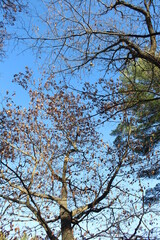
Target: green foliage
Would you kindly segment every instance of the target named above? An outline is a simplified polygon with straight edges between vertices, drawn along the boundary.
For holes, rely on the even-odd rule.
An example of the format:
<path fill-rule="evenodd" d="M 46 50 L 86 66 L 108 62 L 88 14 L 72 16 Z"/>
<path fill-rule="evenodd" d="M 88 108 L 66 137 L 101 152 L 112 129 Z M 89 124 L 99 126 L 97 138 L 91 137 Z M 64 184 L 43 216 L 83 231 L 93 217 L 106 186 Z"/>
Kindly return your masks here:
<path fill-rule="evenodd" d="M 121 78 L 122 86 L 120 92 L 125 100 L 124 103 L 123 109 L 126 109 L 126 112 L 130 121 L 132 119 L 131 127 L 132 125 L 132 135 L 134 139 L 138 143 L 139 147 L 136 147 L 136 151 L 140 153 L 145 154 L 149 152 L 151 148 L 155 146 L 159 143 L 160 139 L 160 86 L 160 69 L 154 65 L 145 61 L 141 59 L 133 63 L 122 73 Z M 116 144 L 124 138 L 127 126 L 122 121 L 116 129 L 112 134 L 117 136 L 115 143 Z"/>

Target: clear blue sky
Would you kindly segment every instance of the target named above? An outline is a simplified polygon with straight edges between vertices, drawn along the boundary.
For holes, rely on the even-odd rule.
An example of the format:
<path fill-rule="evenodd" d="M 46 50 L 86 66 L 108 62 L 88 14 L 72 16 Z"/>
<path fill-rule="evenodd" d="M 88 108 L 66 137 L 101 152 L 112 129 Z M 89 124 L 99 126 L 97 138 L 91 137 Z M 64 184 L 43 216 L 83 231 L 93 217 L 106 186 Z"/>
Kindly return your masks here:
<path fill-rule="evenodd" d="M 9 45 L 10 46 L 6 45 L 6 56 L 3 60 L 3 62 L 0 62 L 0 103 L 3 98 L 3 97 L 8 89 L 10 93 L 12 93 L 16 92 L 16 96 L 15 98 L 16 102 L 18 105 L 27 106 L 28 102 L 28 96 L 26 92 L 21 87 L 14 83 L 12 83 L 12 81 L 14 74 L 25 71 L 25 66 L 27 66 L 32 69 L 33 69 L 34 75 L 33 75 L 35 79 L 39 78 L 40 76 L 40 72 L 38 72 L 38 63 L 36 62 L 36 58 L 33 54 L 31 49 L 22 53 L 23 48 L 22 46 L 18 48 L 14 48 L 12 43 L 11 41 Z M 108 144 L 111 144 L 113 139 L 109 134 L 111 130 L 115 128 L 117 123 L 111 122 L 105 124 L 105 127 L 103 127 L 99 130 L 104 133 L 104 139 L 110 143 Z M 96 78 L 98 78 L 98 72 L 93 72 L 93 76 L 92 74 L 88 79 Z M 146 180 L 146 185 L 147 185 L 149 181 L 153 187 L 156 183 L 156 181 L 154 181 L 150 182 L 150 180 Z M 77 82 L 76 85 L 77 87 Z"/>

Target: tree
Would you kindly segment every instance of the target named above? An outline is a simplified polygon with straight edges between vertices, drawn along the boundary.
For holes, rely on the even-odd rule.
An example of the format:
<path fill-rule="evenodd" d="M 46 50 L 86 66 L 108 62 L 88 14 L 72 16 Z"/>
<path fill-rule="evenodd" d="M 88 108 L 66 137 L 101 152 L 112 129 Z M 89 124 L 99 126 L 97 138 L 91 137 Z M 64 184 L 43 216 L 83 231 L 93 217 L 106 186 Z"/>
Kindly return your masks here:
<path fill-rule="evenodd" d="M 150 228 L 148 224 L 143 225 L 143 218 L 151 211 L 150 207 L 144 208 L 143 193 L 143 187 L 139 181 L 139 192 L 135 193 L 127 186 L 123 184 L 123 180 L 133 185 L 135 178 L 133 177 L 135 170 L 133 164 L 139 163 L 130 146 L 130 132 L 124 148 L 117 150 L 104 143 L 96 129 L 97 122 L 90 115 L 92 111 L 92 106 L 81 98 L 81 95 L 75 94 L 61 84 L 57 84 L 53 78 L 48 79 L 44 85 L 41 81 L 39 84 L 34 83 L 30 71 L 26 68 L 26 74 L 19 74 L 15 75 L 15 81 L 28 91 L 30 98 L 29 107 L 23 108 L 14 104 L 13 97 L 7 94 L 3 102 L 3 108 L 1 112 L 1 135 L 0 139 L 1 155 L 1 171 L 0 178 L 1 184 L 0 197 L 3 203 L 1 207 L 2 223 L 3 232 L 9 231 L 10 236 L 15 235 L 19 235 L 23 229 L 22 224 L 23 222 L 27 224 L 25 231 L 27 235 L 36 230 L 42 236 L 46 235 L 50 239 L 58 239 L 69 240 L 77 238 L 81 238 L 92 239 L 100 237 L 113 238 L 119 237 L 132 238 L 139 235 L 146 235 L 150 234 L 142 231 L 146 226 Z M 131 225 L 129 232 L 127 224 Z"/>
<path fill-rule="evenodd" d="M 19 11 L 19 13 L 22 12 L 26 7 L 26 3 L 25 5 L 23 0 L 23 2 L 20 0 L 1 0 L 0 3 L 0 11 L 1 15 L 0 22 L 0 54 L 1 58 L 3 57 L 5 52 L 4 49 L 5 41 L 8 37 L 9 39 L 9 34 L 7 32 L 7 25 L 14 25 L 14 24 L 16 20 L 16 16 Z"/>
<path fill-rule="evenodd" d="M 159 37 L 160 33 L 159 24 L 159 18 L 160 8 L 159 4 L 151 0 L 135 1 L 113 0 L 105 1 L 101 0 L 89 1 L 83 0 L 83 1 L 63 0 L 55 1 L 54 0 L 43 1 L 44 9 L 42 17 L 39 13 L 39 19 L 41 22 L 41 29 L 37 25 L 40 23 L 35 23 L 36 32 L 29 31 L 27 27 L 25 32 L 21 38 L 23 40 L 32 40 L 34 49 L 37 47 L 39 55 L 46 57 L 49 63 L 56 67 L 54 72 L 72 72 L 78 69 L 87 67 L 90 68 L 97 64 L 99 68 L 101 62 L 102 69 L 107 72 L 109 70 L 119 70 L 124 68 L 132 60 L 139 59 L 143 59 L 153 64 L 158 67 L 160 67 L 159 47 Z"/>
<path fill-rule="evenodd" d="M 159 143 L 160 139 L 159 132 L 159 124 L 160 120 L 159 116 L 160 96 L 159 94 L 160 90 L 160 82 L 159 84 L 160 70 L 153 64 L 141 59 L 133 61 L 122 71 L 118 81 L 113 80 L 101 79 L 95 84 L 85 84 L 84 92 L 81 93 L 85 94 L 92 101 L 97 108 L 97 114 L 100 114 L 104 122 L 105 122 L 111 119 L 116 119 L 119 123 L 115 130 L 112 131 L 112 135 L 116 137 L 113 143 L 118 147 L 123 148 L 128 134 L 128 129 L 131 128 L 131 132 L 130 141 L 135 152 L 137 152 L 141 161 L 145 158 L 154 155 L 154 160 L 150 162 L 150 164 L 144 162 L 140 168 L 138 173 L 138 177 L 147 178 L 158 177 L 159 175 L 160 164 L 159 159 Z M 157 197 L 152 195 L 152 198 L 157 201 L 158 196 L 156 191 L 149 190 L 156 193 Z M 149 201 L 154 203 L 156 201 L 150 201 L 150 197 Z"/>
<path fill-rule="evenodd" d="M 124 71 L 121 78 L 122 82 L 122 87 L 119 91 L 123 96 L 123 107 L 128 113 L 129 118 L 132 118 L 132 136 L 134 140 L 136 146 L 135 150 L 141 155 L 149 155 L 149 153 L 154 154 L 154 150 L 156 149 L 156 155 L 159 153 L 158 148 L 160 140 L 160 129 L 159 125 L 160 121 L 160 94 L 160 80 L 159 82 L 160 74 L 160 69 L 154 65 L 143 60 L 140 60 L 135 63 L 130 64 L 130 66 Z M 152 164 L 141 167 L 137 176 L 142 177 L 148 178 L 158 177 L 160 173 L 160 165 L 159 158 L 155 158 L 155 160 Z M 117 128 L 111 133 L 116 136 L 115 143 L 116 145 L 119 144 L 123 145 L 123 141 L 125 141 L 125 136 L 126 130 L 128 126 L 122 122 L 117 126 Z M 159 201 L 159 189 L 158 184 L 154 188 L 146 189 L 145 203 L 151 203 Z"/>
<path fill-rule="evenodd" d="M 123 107 L 128 113 L 127 115 L 133 119 L 132 123 L 133 125 L 132 130 L 132 134 L 134 138 L 138 140 L 138 145 L 143 146 L 136 149 L 139 153 L 146 154 L 154 147 L 159 143 L 160 139 L 160 130 L 159 126 L 160 118 L 160 84 L 159 80 L 160 76 L 160 69 L 154 65 L 143 60 L 140 60 L 136 62 L 131 64 L 126 70 L 122 72 L 121 81 L 122 79 L 122 86 L 119 91 L 119 94 L 121 94 L 121 99 L 123 99 Z M 114 134 L 119 136 L 124 134 L 124 128 L 126 127 L 122 121 L 114 132 Z M 120 103 L 122 106 L 122 100 Z"/>
<path fill-rule="evenodd" d="M 26 40 L 30 39 L 34 43 L 33 47 L 38 49 L 38 55 L 45 57 L 44 52 L 48 51 L 47 57 L 47 61 L 52 73 L 72 73 L 76 70 L 87 68 L 89 70 L 91 69 L 102 70 L 103 78 L 99 72 L 99 81 L 96 79 L 93 84 L 86 85 L 84 91 L 81 92 L 88 95 L 98 109 L 98 113 L 102 113 L 104 118 L 108 119 L 114 117 L 118 113 L 125 112 L 124 106 L 127 107 L 125 103 L 124 95 L 120 94 L 121 86 L 121 82 L 118 76 L 123 70 L 134 64 L 140 63 L 139 59 L 150 66 L 154 69 L 159 72 L 160 65 L 159 48 L 159 38 L 160 34 L 159 23 L 160 5 L 151 0 L 135 1 L 114 0 L 104 1 L 100 0 L 94 1 L 71 1 L 73 0 L 62 1 L 64 0 L 56 1 L 49 0 L 44 3 L 46 13 L 39 17 L 43 27 L 34 32 L 30 32 L 26 29 L 27 34 L 20 39 Z M 114 74 L 114 79 L 105 80 L 105 74 L 109 75 L 112 71 Z M 103 93 L 99 93 L 99 88 L 103 88 Z M 84 80 L 86 76 L 82 74 Z M 35 23 L 35 29 L 38 23 Z M 146 98 L 142 101 L 148 101 Z M 97 89 L 95 83 L 97 81 Z M 149 104 L 151 106 L 151 100 Z"/>
<path fill-rule="evenodd" d="M 37 47 L 39 54 L 45 58 L 44 51 L 50 51 L 47 55 L 48 59 L 47 64 L 52 68 L 51 72 L 65 73 L 67 72 L 72 73 L 76 70 L 87 67 L 89 71 L 95 64 L 95 69 L 100 69 L 99 64 L 103 70 L 103 76 L 112 72 L 125 74 L 124 69 L 136 66 L 137 71 L 141 71 L 145 67 L 151 67 L 153 71 L 149 75 L 155 75 L 155 71 L 159 73 L 160 64 L 159 47 L 159 38 L 160 34 L 159 23 L 160 5 L 151 0 L 135 1 L 112 0 L 106 1 L 99 0 L 95 1 L 71 1 L 73 0 L 62 1 L 64 0 L 56 1 L 49 0 L 44 3 L 46 13 L 39 17 L 43 27 L 33 32 L 26 29 L 27 35 L 20 39 L 27 40 L 29 39 L 36 43 L 33 45 L 34 49 Z M 126 98 L 127 93 L 123 94 L 120 84 L 123 84 L 116 75 L 115 79 L 104 79 L 100 77 L 99 81 L 95 80 L 94 83 L 86 85 L 82 93 L 88 94 L 89 98 L 93 100 L 94 104 L 98 109 L 98 114 L 100 113 L 107 120 L 113 117 L 118 113 L 125 113 L 126 108 L 131 108 L 131 103 Z M 151 125 L 155 125 L 153 117 L 153 109 L 159 108 L 159 92 L 159 84 L 156 76 L 152 78 L 152 82 L 148 81 L 152 88 L 156 88 L 156 99 L 152 101 L 148 100 L 148 95 L 152 94 L 145 89 L 146 93 L 138 100 L 139 90 L 132 89 L 132 98 L 129 99 L 139 108 L 141 100 L 141 110 L 144 101 L 145 106 L 149 108 L 150 118 L 147 122 L 152 121 L 149 126 L 146 124 L 142 127 L 147 128 L 148 133 L 144 136 L 145 140 L 145 147 L 144 152 L 148 151 L 150 147 L 150 135 Z M 137 131 L 142 139 L 141 130 L 144 120 L 141 116 L 141 123 Z M 154 138 L 157 143 L 159 139 L 158 133 Z M 103 89 L 103 93 L 98 94 L 101 87 Z M 139 70 L 137 68 L 137 64 L 146 66 L 139 66 Z M 141 81 L 141 87 L 145 83 Z M 35 29 L 38 23 L 35 23 Z M 95 81 L 98 83 L 95 87 Z M 130 91 L 126 90 L 130 95 Z M 145 113 L 141 115 L 144 117 Z M 133 76 L 135 79 L 137 76 Z"/>
<path fill-rule="evenodd" d="M 127 120 L 126 112 L 122 105 L 125 101 L 124 94 L 118 90 L 122 88 L 116 79 L 107 81 L 100 77 L 97 85 L 85 82 L 85 89 L 80 92 L 85 95 L 75 94 L 65 87 L 54 82 L 54 72 L 71 73 L 81 68 L 89 70 L 100 63 L 102 64 L 103 74 L 112 71 L 121 71 L 132 62 L 142 58 L 159 69 L 160 64 L 159 53 L 159 5 L 147 0 L 141 1 L 96 1 L 51 1 L 43 1 L 46 12 L 40 15 L 41 26 L 36 22 L 34 27 L 24 29 L 27 34 L 17 38 L 24 40 L 33 40 L 34 48 L 38 47 L 38 54 L 43 58 L 47 52 L 47 65 L 51 65 L 50 78 L 45 84 L 40 82 L 39 86 L 29 86 L 32 77 L 29 72 L 15 76 L 15 81 L 28 91 L 30 96 L 30 105 L 25 109 L 15 105 L 12 97 L 6 95 L 0 116 L 1 126 L 1 150 L 1 191 L 0 196 L 4 202 L 1 208 L 3 229 L 19 236 L 22 224 L 16 223 L 28 220 L 33 223 L 26 227 L 27 231 L 37 230 L 51 239 L 73 239 L 74 237 L 91 239 L 101 237 L 112 239 L 123 237 L 127 239 L 140 236 L 150 236 L 150 226 L 144 217 L 147 213 L 147 219 L 152 225 L 152 218 L 148 214 L 151 210 L 150 205 L 144 206 L 144 190 L 139 180 L 136 194 L 131 187 L 137 179 L 136 170 L 139 165 L 143 167 L 145 163 L 149 165 L 158 156 L 152 155 L 141 160 L 135 150 L 135 145 L 131 134 L 132 130 L 132 122 Z M 119 113 L 126 125 L 125 132 L 126 141 L 114 148 L 102 142 L 96 130 L 97 123 L 92 117 L 93 103 L 98 109 L 97 114 L 100 114 L 105 121 Z M 104 91 L 102 95 L 99 91 L 100 87 Z M 147 233 L 142 231 L 148 227 Z M 63 75 L 66 81 L 68 75 Z M 91 100 L 86 100 L 83 96 Z"/>
<path fill-rule="evenodd" d="M 40 53 L 43 57 L 43 51 L 49 50 L 48 58 L 50 58 L 52 62 L 48 59 L 47 64 L 49 62 L 55 66 L 54 70 L 52 67 L 52 72 L 68 72 L 72 73 L 76 70 L 87 68 L 90 69 L 95 65 L 95 69 L 100 69 L 100 62 L 103 70 L 103 76 L 111 71 L 124 74 L 132 74 L 133 79 L 139 77 L 142 71 L 142 78 L 144 78 L 139 85 L 134 86 L 132 80 L 127 80 L 132 82 L 129 86 L 132 89 L 125 89 L 124 95 L 120 86 L 124 83 L 116 75 L 115 79 L 105 79 L 100 77 L 99 81 L 94 79 L 93 85 L 87 83 L 82 93 L 87 94 L 94 104 L 98 109 L 98 114 L 101 114 L 107 120 L 113 117 L 118 113 L 122 113 L 126 114 L 126 109 L 136 109 L 142 111 L 143 106 L 146 106 L 140 118 L 137 120 L 139 125 L 136 132 L 143 142 L 143 150 L 147 152 L 153 144 L 153 140 L 157 144 L 159 140 L 159 127 L 154 125 L 159 122 L 156 120 L 154 111 L 159 109 L 159 80 L 158 80 L 160 65 L 159 47 L 160 35 L 159 23 L 160 5 L 151 0 L 135 1 L 114 0 L 104 1 L 100 0 L 94 1 L 75 1 L 70 0 L 64 1 L 63 0 L 57 1 L 47 0 L 45 4 L 46 13 L 40 18 L 43 25 L 43 31 L 30 32 L 26 31 L 28 35 L 21 39 L 29 39 L 35 42 Z M 148 72 L 152 79 L 146 80 L 146 72 Z M 147 110 L 151 116 L 146 120 Z M 151 138 L 150 132 L 152 127 L 153 133 Z M 145 93 L 142 94 L 142 88 L 145 88 Z M 144 129 L 147 130 L 143 138 Z M 100 87 L 104 92 L 99 92 Z M 128 98 L 127 93 L 132 95 Z M 151 67 L 152 71 L 147 69 Z M 143 84 L 147 84 L 146 88 Z M 97 86 L 94 85 L 97 81 Z M 158 117 L 158 110 L 156 117 Z"/>

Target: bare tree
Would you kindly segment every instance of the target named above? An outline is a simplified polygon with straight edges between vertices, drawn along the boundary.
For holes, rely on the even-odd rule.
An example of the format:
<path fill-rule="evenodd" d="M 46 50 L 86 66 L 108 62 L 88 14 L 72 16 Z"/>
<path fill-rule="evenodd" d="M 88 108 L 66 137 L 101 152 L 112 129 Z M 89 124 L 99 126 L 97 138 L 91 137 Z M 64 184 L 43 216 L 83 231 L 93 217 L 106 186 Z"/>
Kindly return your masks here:
<path fill-rule="evenodd" d="M 28 41 L 28 39 L 32 40 L 33 47 L 37 49 L 39 55 L 46 59 L 47 64 L 51 72 L 72 73 L 76 70 L 83 69 L 94 69 L 94 64 L 96 70 L 104 70 L 97 81 L 94 78 L 94 83 L 86 84 L 84 90 L 81 94 L 87 95 L 98 109 L 97 114 L 103 115 L 104 121 L 114 117 L 118 113 L 124 113 L 124 119 L 127 110 L 132 110 L 137 107 L 143 109 L 143 105 L 147 102 L 155 102 L 158 106 L 159 102 L 159 81 L 156 76 L 155 72 L 159 72 L 160 65 L 159 48 L 160 33 L 159 24 L 160 5 L 159 2 L 150 0 L 136 1 L 127 1 L 115 0 L 105 1 L 101 0 L 89 1 L 75 1 L 70 0 L 64 1 L 63 0 L 57 1 L 48 0 L 43 2 L 45 10 L 41 16 L 39 13 L 39 19 L 42 25 L 38 27 L 38 22 L 34 23 L 36 31 L 30 31 L 30 28 L 26 29 L 26 36 L 21 38 Z M 134 81 L 137 81 L 136 72 L 138 68 L 142 63 L 152 69 L 152 72 L 148 71 L 149 80 L 148 78 L 145 88 L 145 92 L 138 88 Z M 111 70 L 115 74 L 117 73 L 123 75 L 128 81 L 129 89 L 127 89 L 123 82 L 117 76 L 112 79 L 105 79 L 104 74 L 111 74 Z M 127 74 L 132 66 L 135 66 L 133 82 Z M 153 95 L 149 100 L 146 96 L 152 92 Z M 141 66 L 141 72 L 147 71 Z M 104 78 L 99 78 L 103 75 Z"/>
<path fill-rule="evenodd" d="M 43 1 L 46 12 L 39 16 L 39 20 L 41 21 L 41 26 L 35 23 L 36 28 L 36 32 L 30 32 L 29 29 L 26 29 L 27 36 L 20 38 L 26 40 L 30 39 L 34 42 L 33 46 L 38 48 L 39 53 L 41 54 L 48 51 L 48 60 L 52 66 L 55 65 L 56 67 L 55 71 L 73 71 L 85 66 L 90 67 L 97 63 L 102 65 L 104 70 L 113 69 L 119 70 L 125 67 L 127 63 L 138 58 L 144 59 L 158 67 L 160 67 L 159 47 L 159 34 L 160 36 L 159 22 L 160 6 L 158 1 L 146 0 L 140 1 L 132 1 L 111 0 L 107 1 L 99 0 L 90 1 L 82 0 L 83 1 L 61 0 L 57 1 L 51 0 Z M 60 69 L 56 69 L 58 65 Z"/>
<path fill-rule="evenodd" d="M 151 231 L 152 218 L 148 215 L 151 210 L 150 203 L 145 207 L 144 202 L 144 190 L 139 179 L 136 194 L 132 188 L 137 178 L 136 171 L 139 166 L 143 167 L 145 163 L 149 165 L 155 158 L 159 159 L 159 155 L 147 156 L 141 160 L 135 151 L 136 147 L 131 136 L 131 119 L 124 114 L 124 122 L 127 126 L 123 146 L 119 143 L 116 148 L 110 146 L 103 141 L 96 130 L 97 122 L 92 116 L 93 112 L 93 101 L 98 108 L 97 114 L 104 113 L 110 118 L 122 110 L 117 108 L 118 99 L 115 94 L 115 80 L 109 80 L 110 91 L 106 90 L 107 84 L 103 79 L 99 79 L 99 84 L 108 95 L 97 94 L 96 86 L 86 83 L 84 91 L 75 94 L 60 84 L 56 84 L 53 73 L 57 72 L 64 73 L 72 73 L 76 70 L 93 68 L 97 64 L 101 64 L 101 68 L 106 72 L 110 70 L 121 71 L 130 61 L 141 58 L 159 68 L 160 64 L 159 53 L 159 5 L 152 1 L 105 1 L 51 1 L 43 1 L 45 11 L 38 16 L 41 24 L 36 22 L 33 28 L 24 28 L 26 35 L 17 38 L 27 41 L 31 40 L 34 48 L 41 57 L 47 59 L 46 63 L 50 67 L 49 78 L 44 84 L 43 80 L 37 87 L 28 84 L 32 82 L 30 73 L 27 68 L 26 74 L 15 75 L 15 81 L 28 91 L 30 96 L 30 106 L 24 109 L 14 104 L 13 97 L 8 95 L 4 98 L 1 114 L 1 130 L 0 147 L 1 155 L 0 196 L 2 200 L 1 210 L 3 231 L 18 235 L 24 228 L 20 226 L 24 221 L 27 225 L 25 229 L 29 234 L 35 230 L 51 239 L 92 239 L 102 237 L 111 239 L 119 238 L 132 239 L 136 237 L 148 236 Z M 86 100 L 83 96 L 90 98 L 91 102 Z"/>
<path fill-rule="evenodd" d="M 17 82 L 27 90 L 30 96 L 30 102 L 28 108 L 22 108 L 14 104 L 13 98 L 8 94 L 4 99 L 1 114 L 1 130 L 0 145 L 1 157 L 0 164 L 1 168 L 0 179 L 1 188 L 0 193 L 1 203 L 2 229 L 5 234 L 8 230 L 10 237 L 21 235 L 23 229 L 29 235 L 35 231 L 39 235 L 46 235 L 50 239 L 61 239 L 66 240 L 77 239 L 96 239 L 97 237 L 118 238 L 122 236 L 127 239 L 137 236 L 139 228 L 150 229 L 149 225 L 143 221 L 144 215 L 150 212 L 150 207 L 144 207 L 143 196 L 143 188 L 139 181 L 139 192 L 134 192 L 130 186 L 134 184 L 134 169 L 133 164 L 141 164 L 135 155 L 131 147 L 130 136 L 130 130 L 124 148 L 117 150 L 104 143 L 96 129 L 96 121 L 90 117 L 92 110 L 92 106 L 88 103 L 83 101 L 80 95 L 75 95 L 64 86 L 55 83 L 53 78 L 47 80 L 45 84 L 28 84 L 32 81 L 31 72 L 27 69 L 26 74 L 15 75 L 15 81 Z M 130 226 L 130 232 L 127 228 L 128 223 Z M 144 233 L 141 230 L 141 237 Z M 128 185 L 123 183 L 128 181 Z"/>

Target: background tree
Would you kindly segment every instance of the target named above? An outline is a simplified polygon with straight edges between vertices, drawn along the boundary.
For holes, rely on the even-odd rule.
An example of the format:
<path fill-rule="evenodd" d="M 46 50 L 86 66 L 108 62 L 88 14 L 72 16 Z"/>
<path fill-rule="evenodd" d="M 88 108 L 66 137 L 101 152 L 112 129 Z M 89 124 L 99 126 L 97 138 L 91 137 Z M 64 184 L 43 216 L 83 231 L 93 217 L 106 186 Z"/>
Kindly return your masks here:
<path fill-rule="evenodd" d="M 95 84 L 86 83 L 82 93 L 90 99 L 98 109 L 97 112 L 102 118 L 104 123 L 105 122 L 111 119 L 116 119 L 119 123 L 116 129 L 111 134 L 116 137 L 114 143 L 118 147 L 124 148 L 129 127 L 131 127 L 131 132 L 130 141 L 132 141 L 132 148 L 134 145 L 134 151 L 138 153 L 140 159 L 148 156 L 155 155 L 154 160 L 149 164 L 144 162 L 143 166 L 139 170 L 138 176 L 144 178 L 159 177 L 160 170 L 159 159 L 159 141 L 160 131 L 159 126 L 160 120 L 159 116 L 160 96 L 160 85 L 159 81 L 160 69 L 153 64 L 141 59 L 131 62 L 126 69 L 120 72 L 121 73 L 120 78 L 116 81 L 112 79 L 108 80 L 104 78 L 101 79 Z M 152 199 L 157 201 L 159 192 L 153 190 L 156 194 Z"/>
<path fill-rule="evenodd" d="M 137 151 L 140 155 L 159 154 L 158 150 L 160 139 L 160 86 L 160 69 L 154 65 L 143 60 L 144 61 L 140 60 L 135 63 L 132 63 L 123 73 L 122 78 L 122 87 L 119 92 L 124 96 L 125 100 L 123 100 L 123 107 L 128 114 L 132 120 L 132 135 L 136 146 L 135 151 Z M 140 177 L 159 178 L 160 174 L 160 165 L 159 158 L 155 158 L 156 161 L 149 165 L 144 165 L 139 171 L 138 176 Z M 155 188 L 151 188 L 146 191 L 145 202 L 148 203 L 148 202 L 153 203 L 159 201 L 160 189 L 158 183 Z M 116 136 L 115 144 L 123 144 L 125 137 L 127 125 L 121 122 L 112 134 Z"/>
<path fill-rule="evenodd" d="M 122 72 L 121 78 L 122 82 L 122 88 L 118 91 L 122 95 L 121 99 L 123 99 L 123 107 L 130 117 L 134 118 L 133 122 L 133 126 L 132 133 L 135 139 L 136 139 L 142 143 L 142 148 L 137 149 L 138 152 L 144 154 L 148 153 L 152 147 L 158 144 L 160 140 L 160 125 L 159 127 L 160 119 L 160 80 L 159 82 L 160 76 L 160 69 L 154 65 L 143 60 L 144 61 L 140 60 L 131 64 L 126 70 Z M 121 122 L 114 133 L 119 135 L 120 133 L 125 134 L 123 130 L 126 126 Z M 120 104 L 122 105 L 122 101 Z"/>
<path fill-rule="evenodd" d="M 135 170 L 132 163 L 136 164 L 136 158 L 130 146 L 129 133 L 124 149 L 116 150 L 105 144 L 96 130 L 96 122 L 89 116 L 92 111 L 92 107 L 88 102 L 83 102 L 81 96 L 77 94 L 75 95 L 60 84 L 56 84 L 53 78 L 46 81 L 45 86 L 41 83 L 35 86 L 28 68 L 25 75 L 21 73 L 15 76 L 15 80 L 29 92 L 30 98 L 30 102 L 27 109 L 15 105 L 13 98 L 7 95 L 3 102 L 3 109 L 1 112 L 1 136 L 0 140 L 1 150 L 1 190 L 0 197 L 4 206 L 1 210 L 2 220 L 2 228 L 4 232 L 9 231 L 11 237 L 14 231 L 15 236 L 21 233 L 25 229 L 28 235 L 36 229 L 42 236 L 47 235 L 49 239 L 57 239 L 70 240 L 75 238 L 82 239 L 80 238 L 92 239 L 100 237 L 107 237 L 111 238 L 123 236 L 127 239 L 139 235 L 147 235 L 150 233 L 142 231 L 151 224 L 143 225 L 143 219 L 150 211 L 149 207 L 144 208 L 143 200 L 143 188 L 139 182 L 139 192 L 135 193 L 129 185 L 123 184 L 123 179 L 133 186 L 135 179 L 133 176 Z M 27 225 L 26 228 L 21 227 L 24 221 Z M 128 232 L 127 224 L 131 225 Z M 144 229 L 138 232 L 140 228 Z"/>

